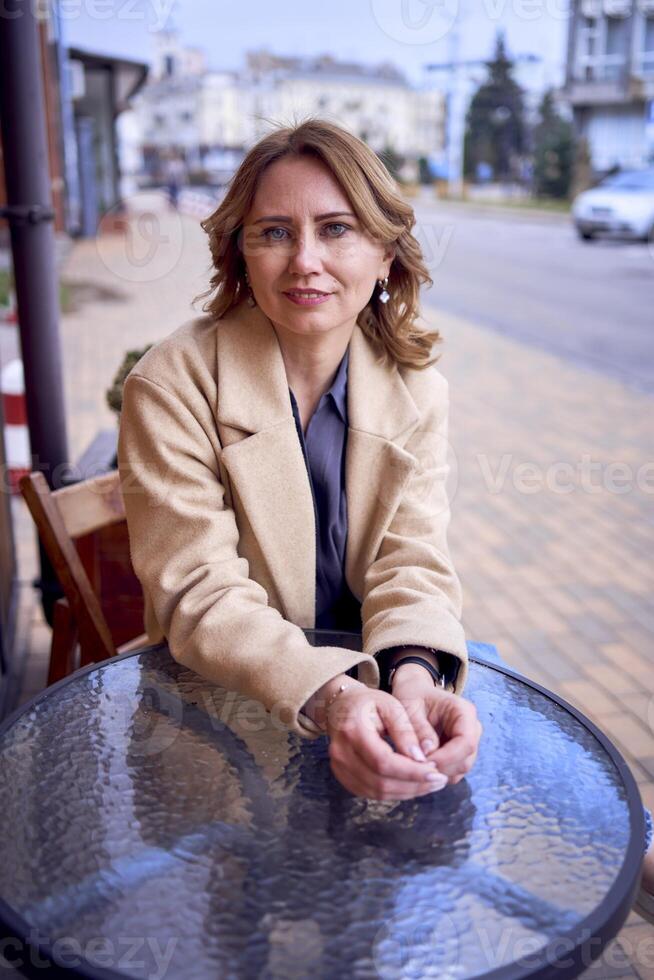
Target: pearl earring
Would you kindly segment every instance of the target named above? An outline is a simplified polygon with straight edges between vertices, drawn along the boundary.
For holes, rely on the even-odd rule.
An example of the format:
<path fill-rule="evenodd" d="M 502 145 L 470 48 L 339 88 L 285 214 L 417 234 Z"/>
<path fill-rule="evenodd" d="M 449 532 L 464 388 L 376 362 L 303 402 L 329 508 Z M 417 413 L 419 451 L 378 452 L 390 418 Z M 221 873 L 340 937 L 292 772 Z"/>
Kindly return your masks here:
<path fill-rule="evenodd" d="M 378 280 L 378 284 L 381 291 L 378 297 L 381 303 L 387 304 L 391 297 L 387 289 L 388 284 L 389 280 L 387 276 L 382 280 Z"/>

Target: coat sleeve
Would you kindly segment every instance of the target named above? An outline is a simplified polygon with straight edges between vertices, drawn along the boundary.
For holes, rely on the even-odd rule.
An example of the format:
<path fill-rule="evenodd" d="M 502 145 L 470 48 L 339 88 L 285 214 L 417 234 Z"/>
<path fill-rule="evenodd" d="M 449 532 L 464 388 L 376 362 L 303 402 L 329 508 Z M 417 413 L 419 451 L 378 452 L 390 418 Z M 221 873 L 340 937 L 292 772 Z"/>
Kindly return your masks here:
<path fill-rule="evenodd" d="M 118 457 L 134 569 L 144 589 L 146 605 L 168 643 L 172 657 L 205 678 L 260 702 L 272 715 L 274 723 L 308 738 L 318 737 L 319 729 L 301 710 L 309 697 L 331 678 L 359 663 L 359 679 L 375 689 L 379 684 L 379 669 L 372 655 L 333 647 L 311 647 L 300 627 L 284 619 L 279 611 L 268 605 L 266 590 L 249 576 L 248 561 L 237 553 L 239 537 L 235 514 L 226 501 L 218 463 L 220 448 L 210 411 L 203 420 L 176 395 L 147 378 L 131 374 L 124 387 Z"/>
<path fill-rule="evenodd" d="M 451 514 L 446 485 L 448 473 L 448 383 L 440 373 L 434 372 L 428 403 L 418 428 L 406 443 L 406 450 L 416 456 L 416 465 L 409 478 L 400 501 L 381 540 L 375 559 L 366 571 L 362 605 L 363 647 L 366 652 L 386 658 L 382 651 L 400 645 L 429 647 L 451 655 L 459 661 L 454 687 L 456 693 L 462 693 L 467 677 L 467 647 L 461 622 L 462 592 L 460 581 L 454 569 L 447 542 L 447 530 Z"/>

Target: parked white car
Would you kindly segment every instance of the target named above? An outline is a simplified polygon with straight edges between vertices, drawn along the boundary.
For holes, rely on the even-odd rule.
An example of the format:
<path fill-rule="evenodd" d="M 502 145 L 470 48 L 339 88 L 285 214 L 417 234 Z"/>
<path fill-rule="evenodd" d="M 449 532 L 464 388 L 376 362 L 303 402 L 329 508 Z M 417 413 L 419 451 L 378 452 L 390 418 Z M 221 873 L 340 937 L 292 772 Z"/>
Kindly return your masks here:
<path fill-rule="evenodd" d="M 654 241 L 654 169 L 623 171 L 606 178 L 597 186 L 578 195 L 572 204 L 572 216 L 577 231 L 582 239 L 589 240 L 603 232 L 623 235 L 627 237 Z"/>

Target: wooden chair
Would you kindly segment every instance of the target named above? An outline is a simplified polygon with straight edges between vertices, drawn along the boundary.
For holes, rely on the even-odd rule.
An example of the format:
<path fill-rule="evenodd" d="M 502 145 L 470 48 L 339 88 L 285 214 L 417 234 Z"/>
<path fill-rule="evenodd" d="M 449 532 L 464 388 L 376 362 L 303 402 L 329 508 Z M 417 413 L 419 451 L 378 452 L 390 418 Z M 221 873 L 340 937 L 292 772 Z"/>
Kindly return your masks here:
<path fill-rule="evenodd" d="M 48 685 L 68 675 L 76 667 L 103 660 L 148 641 L 143 629 L 143 595 L 130 561 L 127 528 L 118 471 L 105 474 L 52 492 L 41 472 L 33 472 L 20 480 L 20 489 L 34 520 L 44 548 L 58 577 L 64 596 L 55 602 L 48 679 Z M 79 646 L 79 665 L 75 664 L 75 652 Z"/>

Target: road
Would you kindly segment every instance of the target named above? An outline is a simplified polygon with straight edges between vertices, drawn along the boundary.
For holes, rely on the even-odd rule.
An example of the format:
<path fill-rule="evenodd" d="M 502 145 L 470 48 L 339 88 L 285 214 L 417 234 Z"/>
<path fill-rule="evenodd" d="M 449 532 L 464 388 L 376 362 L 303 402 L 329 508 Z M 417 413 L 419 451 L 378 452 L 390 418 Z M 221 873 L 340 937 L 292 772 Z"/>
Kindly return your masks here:
<path fill-rule="evenodd" d="M 610 375 L 643 392 L 654 395 L 654 245 L 604 239 L 587 244 L 579 241 L 567 218 L 526 216 L 455 204 L 416 202 L 417 232 L 435 285 L 423 293 L 424 305 L 457 314 L 503 334 L 543 348 L 581 366 Z"/>

